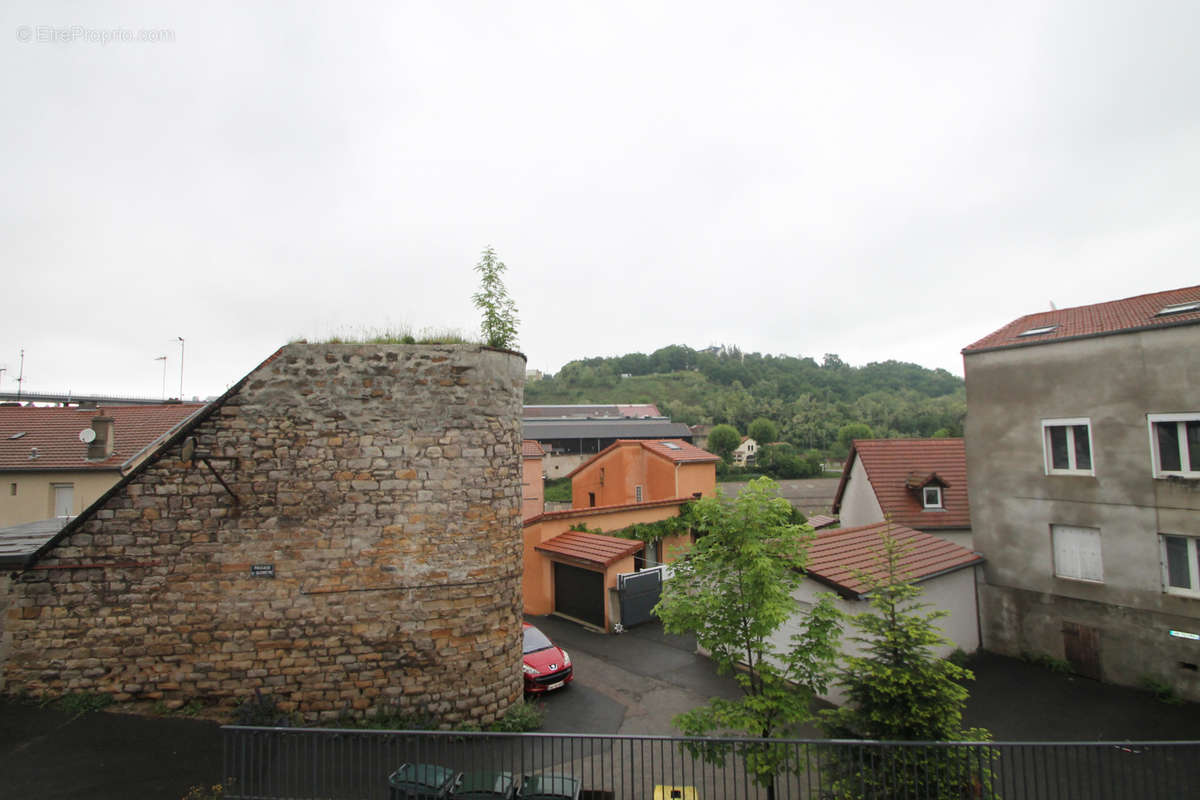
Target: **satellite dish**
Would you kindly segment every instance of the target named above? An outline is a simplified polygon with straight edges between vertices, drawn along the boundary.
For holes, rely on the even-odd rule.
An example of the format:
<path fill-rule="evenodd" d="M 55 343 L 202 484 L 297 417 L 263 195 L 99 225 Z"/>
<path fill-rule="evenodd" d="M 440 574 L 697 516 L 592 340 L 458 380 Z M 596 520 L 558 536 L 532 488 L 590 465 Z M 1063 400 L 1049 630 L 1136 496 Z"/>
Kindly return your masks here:
<path fill-rule="evenodd" d="M 181 454 L 182 461 L 191 461 L 195 451 L 196 442 L 195 437 L 187 437 L 182 445 Z"/>
<path fill-rule="evenodd" d="M 78 436 L 79 440 L 88 445 L 96 439 L 96 434 L 95 430 L 89 427 L 81 430 Z"/>

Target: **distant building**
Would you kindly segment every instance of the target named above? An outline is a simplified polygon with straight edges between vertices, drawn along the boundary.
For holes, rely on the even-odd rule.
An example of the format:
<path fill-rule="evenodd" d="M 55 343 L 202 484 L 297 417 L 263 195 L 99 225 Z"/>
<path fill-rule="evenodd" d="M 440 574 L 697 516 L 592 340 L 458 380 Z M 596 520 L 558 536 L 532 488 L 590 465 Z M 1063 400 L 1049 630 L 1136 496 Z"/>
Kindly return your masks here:
<path fill-rule="evenodd" d="M 543 513 L 545 509 L 543 461 L 545 453 L 540 444 L 533 440 L 523 440 L 522 445 L 522 459 L 523 463 L 522 478 L 522 520 Z"/>
<path fill-rule="evenodd" d="M 1087 306 L 1047 311 L 1022 317 L 963 349 L 968 410 L 965 435 L 975 548 L 987 557 L 987 586 L 980 586 L 984 647 L 1005 654 L 1040 653 L 1067 660 L 1080 674 L 1130 686 L 1150 678 L 1167 683 L 1187 698 L 1200 701 L 1200 397 L 1200 285 Z"/>
<path fill-rule="evenodd" d="M 200 403 L 161 403 L 156 405 L 118 406 L 91 408 L 67 407 L 0 406 L 0 528 L 49 519 L 77 516 L 149 455 L 164 440 L 206 404 Z"/>
<path fill-rule="evenodd" d="M 755 440 L 749 437 L 742 437 L 742 441 L 733 451 L 731 456 L 733 465 L 742 467 L 754 466 L 757 460 L 759 445 Z"/>
<path fill-rule="evenodd" d="M 564 476 L 593 456 L 620 439 L 681 439 L 689 443 L 692 439 L 691 430 L 684 423 L 675 423 L 665 417 L 619 417 L 615 416 L 581 417 L 526 417 L 523 421 L 523 438 L 539 441 L 546 453 L 544 467 L 548 477 L 553 478 Z"/>
<path fill-rule="evenodd" d="M 881 522 L 888 518 L 895 523 L 945 538 L 967 548 L 972 546 L 965 446 L 962 438 L 936 439 L 871 439 L 854 441 L 844 467 L 832 508 L 844 526 L 851 527 Z"/>

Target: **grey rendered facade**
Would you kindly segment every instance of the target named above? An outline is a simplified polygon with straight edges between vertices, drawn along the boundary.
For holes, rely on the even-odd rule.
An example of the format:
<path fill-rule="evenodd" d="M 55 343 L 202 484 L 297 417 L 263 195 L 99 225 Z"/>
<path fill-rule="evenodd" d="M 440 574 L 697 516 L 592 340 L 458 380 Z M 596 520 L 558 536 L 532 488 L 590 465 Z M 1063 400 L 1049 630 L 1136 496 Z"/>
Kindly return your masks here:
<path fill-rule="evenodd" d="M 986 556 L 986 585 L 979 587 L 984 647 L 1005 654 L 1038 653 L 1069 660 L 1078 671 L 1114 683 L 1137 685 L 1149 676 L 1167 682 L 1185 697 L 1200 700 L 1200 588 L 1193 577 L 1190 589 L 1173 588 L 1165 564 L 1168 543 L 1184 547 L 1194 577 L 1200 570 L 1196 546 L 1200 532 L 1200 475 L 1185 463 L 1179 474 L 1162 475 L 1155 415 L 1200 419 L 1200 323 L 1121 331 L 1086 337 L 964 352 L 968 413 L 965 435 L 975 548 Z M 1075 443 L 1070 462 L 1054 463 Z M 1179 422 L 1184 437 L 1196 431 Z"/>

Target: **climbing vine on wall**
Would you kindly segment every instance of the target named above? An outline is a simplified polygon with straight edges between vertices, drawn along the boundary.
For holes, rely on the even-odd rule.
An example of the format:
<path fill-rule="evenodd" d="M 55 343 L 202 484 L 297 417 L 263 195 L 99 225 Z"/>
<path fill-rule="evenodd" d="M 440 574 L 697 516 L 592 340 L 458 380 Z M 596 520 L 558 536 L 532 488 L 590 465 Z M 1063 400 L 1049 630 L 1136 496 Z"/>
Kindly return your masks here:
<path fill-rule="evenodd" d="M 679 515 L 658 521 L 645 523 L 636 523 L 621 529 L 610 531 L 602 531 L 598 529 L 590 529 L 583 523 L 574 524 L 569 530 L 599 534 L 640 541 L 646 544 L 652 544 L 670 536 L 685 533 L 693 527 L 694 523 L 691 511 L 692 503 L 686 503 L 681 506 Z"/>

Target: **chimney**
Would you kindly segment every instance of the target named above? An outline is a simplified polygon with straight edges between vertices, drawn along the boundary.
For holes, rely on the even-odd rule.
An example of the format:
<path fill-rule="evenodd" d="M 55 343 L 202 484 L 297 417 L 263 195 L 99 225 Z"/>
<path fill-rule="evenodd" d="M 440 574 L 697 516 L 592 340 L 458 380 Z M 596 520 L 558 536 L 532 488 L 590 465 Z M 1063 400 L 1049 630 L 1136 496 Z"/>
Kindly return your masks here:
<path fill-rule="evenodd" d="M 95 433 L 95 439 L 89 443 L 87 455 L 88 460 L 102 461 L 110 457 L 114 451 L 114 421 L 112 417 L 101 416 L 91 419 L 91 428 Z"/>

